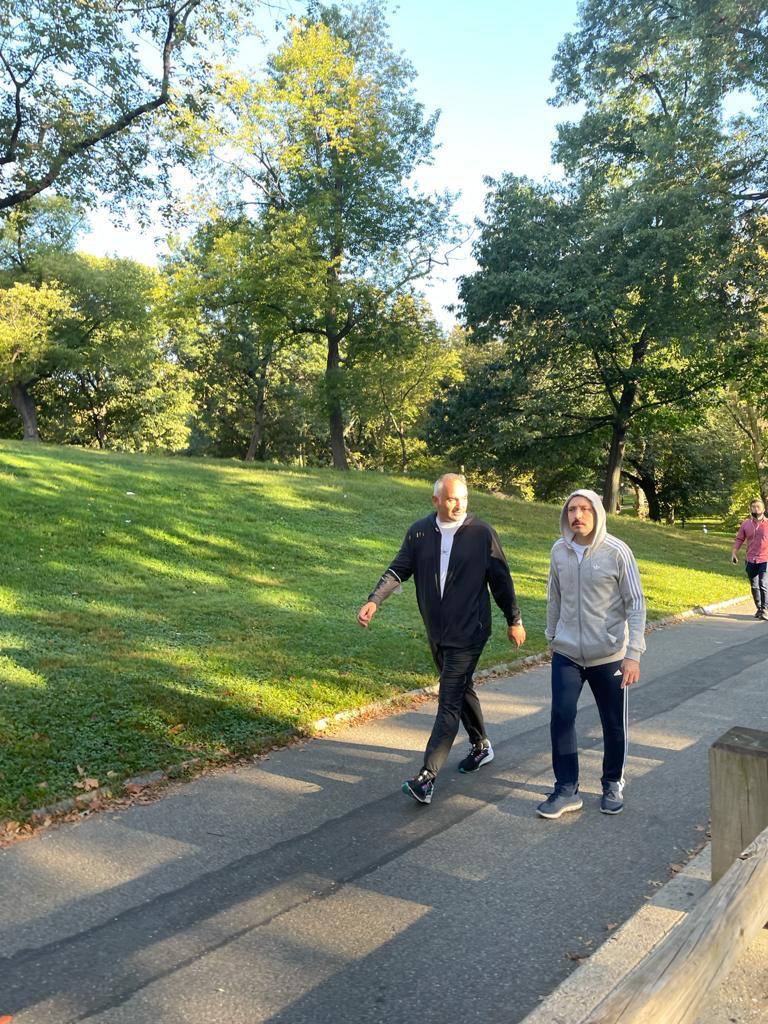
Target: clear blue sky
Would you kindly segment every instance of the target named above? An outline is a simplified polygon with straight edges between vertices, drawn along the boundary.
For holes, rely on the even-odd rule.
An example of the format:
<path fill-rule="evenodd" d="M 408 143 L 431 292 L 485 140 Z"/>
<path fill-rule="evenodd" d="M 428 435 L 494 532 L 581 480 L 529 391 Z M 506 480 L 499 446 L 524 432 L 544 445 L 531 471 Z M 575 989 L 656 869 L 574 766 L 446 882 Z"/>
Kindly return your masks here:
<path fill-rule="evenodd" d="M 497 176 L 506 171 L 538 178 L 558 173 L 549 160 L 557 122 L 567 118 L 566 112 L 546 104 L 554 89 L 550 80 L 554 50 L 564 34 L 575 26 L 578 0 L 474 0 L 403 0 L 390 16 L 391 34 L 395 47 L 404 51 L 419 73 L 414 88 L 429 112 L 440 108 L 435 164 L 419 178 L 423 186 L 462 192 L 455 210 L 468 225 L 483 212 L 485 175 Z M 98 254 L 117 254 L 148 261 L 153 253 L 155 231 L 118 230 L 104 217 L 94 217 L 94 230 L 83 247 Z M 472 269 L 469 244 L 454 256 L 442 282 L 437 280 L 426 290 L 440 319 L 448 325 L 450 318 L 440 308 L 456 298 L 455 277 Z M 298 14 L 306 8 L 300 0 L 273 0 L 273 7 Z M 265 53 L 280 37 L 268 35 Z M 265 28 L 275 18 L 265 17 Z"/>

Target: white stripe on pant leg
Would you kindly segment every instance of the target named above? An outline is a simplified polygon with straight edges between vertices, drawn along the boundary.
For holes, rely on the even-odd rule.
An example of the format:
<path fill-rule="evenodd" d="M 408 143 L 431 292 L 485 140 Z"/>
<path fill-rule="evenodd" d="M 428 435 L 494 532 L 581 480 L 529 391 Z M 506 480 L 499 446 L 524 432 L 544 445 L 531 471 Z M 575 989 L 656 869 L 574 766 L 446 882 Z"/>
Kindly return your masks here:
<path fill-rule="evenodd" d="M 628 749 L 628 693 L 629 687 L 624 687 L 623 692 L 623 698 L 624 702 L 623 711 L 624 739 L 624 755 L 620 783 L 620 790 L 622 793 L 625 783 L 624 771 L 626 766 Z"/>

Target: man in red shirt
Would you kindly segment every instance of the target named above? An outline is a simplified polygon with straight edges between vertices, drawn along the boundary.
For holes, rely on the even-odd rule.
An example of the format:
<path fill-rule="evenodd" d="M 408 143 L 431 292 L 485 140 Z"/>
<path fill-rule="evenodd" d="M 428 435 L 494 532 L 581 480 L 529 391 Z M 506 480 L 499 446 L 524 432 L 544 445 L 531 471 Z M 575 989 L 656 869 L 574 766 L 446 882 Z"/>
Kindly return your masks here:
<path fill-rule="evenodd" d="M 765 505 L 761 499 L 754 499 L 750 505 L 750 517 L 741 524 L 734 540 L 731 555 L 734 565 L 738 562 L 737 553 L 742 544 L 746 541 L 746 572 L 749 579 L 756 608 L 755 618 L 768 621 L 768 521 L 765 516 Z"/>

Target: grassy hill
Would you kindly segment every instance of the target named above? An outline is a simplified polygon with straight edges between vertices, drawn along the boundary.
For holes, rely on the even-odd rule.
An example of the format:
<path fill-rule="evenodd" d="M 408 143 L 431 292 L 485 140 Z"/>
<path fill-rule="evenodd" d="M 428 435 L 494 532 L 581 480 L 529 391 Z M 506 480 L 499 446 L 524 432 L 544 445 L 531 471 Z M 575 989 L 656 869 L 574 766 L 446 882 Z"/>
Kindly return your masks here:
<path fill-rule="evenodd" d="M 369 631 L 359 629 L 354 615 L 401 542 L 407 525 L 430 509 L 430 486 L 421 481 L 370 474 L 257 468 L 224 461 L 153 458 L 0 442 L 0 821 L 74 794 L 82 774 L 106 783 L 196 757 L 236 755 L 259 749 L 272 737 L 326 715 L 435 681 L 411 585 L 384 606 Z M 662 528 L 616 517 L 609 528 L 632 546 L 641 564 L 651 618 L 748 592 L 742 571 L 728 564 L 728 538 Z M 542 650 L 548 554 L 557 531 L 558 509 L 472 494 L 469 507 L 497 527 L 512 567 L 530 640 L 519 656 Z M 500 616 L 482 664 L 512 660 Z"/>

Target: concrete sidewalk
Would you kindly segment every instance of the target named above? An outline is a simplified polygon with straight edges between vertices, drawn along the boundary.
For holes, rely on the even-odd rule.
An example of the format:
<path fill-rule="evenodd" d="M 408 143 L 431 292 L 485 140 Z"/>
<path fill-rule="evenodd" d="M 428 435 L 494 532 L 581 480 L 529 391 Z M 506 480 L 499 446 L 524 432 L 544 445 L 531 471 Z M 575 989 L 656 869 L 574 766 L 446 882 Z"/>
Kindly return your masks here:
<path fill-rule="evenodd" d="M 472 777 L 454 771 L 466 748 L 456 745 L 429 807 L 420 807 L 399 792 L 400 781 L 417 770 L 435 706 L 431 699 L 405 713 L 340 729 L 328 737 L 274 752 L 269 759 L 173 788 L 158 802 L 94 816 L 7 848 L 0 855 L 0 1016 L 12 1013 L 15 1023 L 177 1024 L 204 1021 L 225 1024 L 387 1024 L 520 1021 L 656 894 L 670 876 L 670 866 L 687 862 L 705 843 L 708 814 L 707 751 L 714 739 L 736 724 L 768 729 L 768 624 L 754 620 L 747 604 L 650 634 L 642 682 L 631 690 L 627 809 L 616 818 L 599 814 L 600 745 L 597 712 L 586 692 L 580 714 L 584 810 L 551 823 L 535 817 L 534 807 L 550 787 L 547 665 L 484 684 L 481 694 L 497 758 Z"/>

